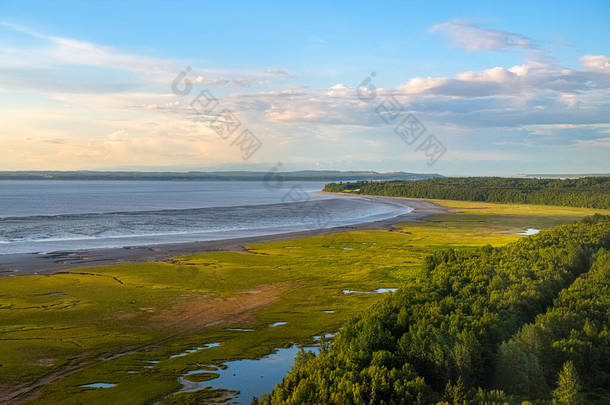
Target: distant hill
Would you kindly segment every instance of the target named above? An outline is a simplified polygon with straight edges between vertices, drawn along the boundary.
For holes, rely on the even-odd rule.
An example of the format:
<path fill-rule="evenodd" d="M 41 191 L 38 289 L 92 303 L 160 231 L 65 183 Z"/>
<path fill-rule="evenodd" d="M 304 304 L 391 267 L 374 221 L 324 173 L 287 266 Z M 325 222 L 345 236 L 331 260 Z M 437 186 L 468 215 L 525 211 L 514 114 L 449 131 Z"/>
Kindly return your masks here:
<path fill-rule="evenodd" d="M 521 173 L 516 177 L 533 178 L 537 178 L 541 179 L 548 178 L 573 179 L 581 178 L 586 177 L 610 177 L 610 173 L 581 173 L 579 174 L 575 173 L 553 174 L 539 174 Z"/>
<path fill-rule="evenodd" d="M 443 177 L 441 174 L 427 173 L 389 172 L 383 173 L 372 171 L 358 171 L 307 170 L 303 171 L 279 172 L 245 171 L 218 171 L 206 172 L 200 171 L 178 172 L 144 172 L 122 171 L 0 171 L 0 180 L 181 180 L 204 181 L 262 181 L 268 178 L 275 179 L 279 176 L 285 181 L 337 181 L 390 180 L 418 180 Z"/>

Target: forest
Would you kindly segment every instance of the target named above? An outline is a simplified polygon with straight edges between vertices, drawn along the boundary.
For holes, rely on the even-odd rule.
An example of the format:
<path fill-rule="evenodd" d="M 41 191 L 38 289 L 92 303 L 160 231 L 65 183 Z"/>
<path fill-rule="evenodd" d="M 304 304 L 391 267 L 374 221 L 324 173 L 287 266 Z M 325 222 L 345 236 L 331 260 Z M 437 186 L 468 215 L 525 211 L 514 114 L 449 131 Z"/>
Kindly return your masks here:
<path fill-rule="evenodd" d="M 459 200 L 504 203 L 522 203 L 597 208 L 610 208 L 610 177 L 586 177 L 574 179 L 541 179 L 519 178 L 481 177 L 455 177 L 453 178 L 439 178 L 411 181 L 371 181 L 340 183 L 332 183 L 325 186 L 324 191 L 329 192 L 349 192 L 362 194 L 417 198 Z"/>
<path fill-rule="evenodd" d="M 267 404 L 486 404 L 610 404 L 610 284 L 610 217 L 597 214 L 573 224 L 559 226 L 503 246 L 438 250 L 426 259 L 425 265 L 414 279 L 374 305 L 371 309 L 348 321 L 331 344 L 325 343 L 318 355 L 301 351 L 292 370 L 272 393 L 253 402 Z"/>

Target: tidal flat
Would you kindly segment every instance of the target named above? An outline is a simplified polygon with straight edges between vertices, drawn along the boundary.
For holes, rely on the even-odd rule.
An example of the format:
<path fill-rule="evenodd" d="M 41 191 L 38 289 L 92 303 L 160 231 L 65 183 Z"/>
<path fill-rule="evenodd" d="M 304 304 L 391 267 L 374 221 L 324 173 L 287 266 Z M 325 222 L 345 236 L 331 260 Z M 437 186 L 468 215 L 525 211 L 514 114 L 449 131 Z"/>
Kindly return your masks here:
<path fill-rule="evenodd" d="M 190 403 L 228 399 L 239 386 L 207 388 L 183 393 L 180 378 L 196 370 L 209 370 L 208 378 L 213 379 L 231 361 L 263 358 L 277 350 L 315 344 L 315 336 L 332 336 L 348 318 L 366 310 L 381 294 L 344 294 L 343 290 L 368 291 L 397 288 L 404 281 L 417 276 L 424 258 L 437 248 L 448 247 L 499 246 L 527 236 L 516 234 L 528 228 L 542 229 L 562 223 L 570 223 L 593 213 L 610 214 L 609 210 L 445 201 L 436 202 L 452 209 L 453 213 L 433 216 L 424 221 L 399 224 L 388 230 L 367 229 L 247 245 L 244 251 L 195 253 L 176 257 L 169 261 L 132 263 L 68 270 L 60 274 L 7 277 L 0 279 L 0 365 L 0 397 L 3 401 L 45 404 L 97 404 Z M 103 389 L 86 385 L 104 383 Z M 278 322 L 286 322 L 279 327 L 267 327 Z"/>

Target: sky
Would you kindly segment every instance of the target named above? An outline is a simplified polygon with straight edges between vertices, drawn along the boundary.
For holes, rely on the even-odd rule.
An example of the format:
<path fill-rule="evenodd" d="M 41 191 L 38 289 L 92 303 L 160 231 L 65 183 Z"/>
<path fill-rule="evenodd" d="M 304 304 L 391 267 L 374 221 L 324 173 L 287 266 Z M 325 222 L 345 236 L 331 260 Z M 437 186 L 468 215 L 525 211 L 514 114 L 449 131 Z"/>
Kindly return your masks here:
<path fill-rule="evenodd" d="M 400 2 L 160 1 L 0 1 L 0 170 L 302 170 L 306 169 L 399 171 L 456 175 L 492 175 L 511 176 L 527 173 L 610 173 L 610 1 L 499 2 Z"/>

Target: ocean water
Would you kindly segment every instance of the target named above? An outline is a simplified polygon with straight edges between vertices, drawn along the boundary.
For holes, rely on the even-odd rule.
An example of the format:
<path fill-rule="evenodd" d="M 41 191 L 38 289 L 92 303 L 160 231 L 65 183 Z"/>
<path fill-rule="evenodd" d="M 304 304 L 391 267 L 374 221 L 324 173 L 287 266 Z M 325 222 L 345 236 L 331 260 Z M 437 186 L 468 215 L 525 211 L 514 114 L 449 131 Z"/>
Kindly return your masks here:
<path fill-rule="evenodd" d="M 325 184 L 316 182 L 284 182 L 280 184 L 265 184 L 261 182 L 203 181 L 43 181 L 0 181 L 0 254 L 42 252 L 213 240 L 262 235 L 332 227 L 385 219 L 407 213 L 409 208 L 395 204 L 362 198 L 316 194 Z"/>

